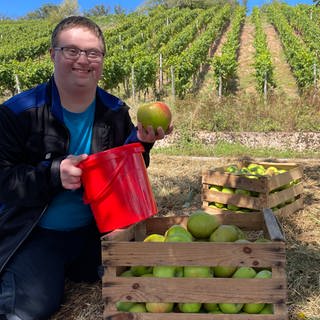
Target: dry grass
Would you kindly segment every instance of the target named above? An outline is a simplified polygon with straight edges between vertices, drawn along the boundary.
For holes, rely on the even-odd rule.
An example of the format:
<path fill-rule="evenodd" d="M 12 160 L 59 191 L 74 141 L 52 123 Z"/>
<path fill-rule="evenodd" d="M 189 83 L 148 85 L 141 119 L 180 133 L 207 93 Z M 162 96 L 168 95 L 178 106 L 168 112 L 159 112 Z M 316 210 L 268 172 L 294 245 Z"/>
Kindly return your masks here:
<path fill-rule="evenodd" d="M 299 163 L 303 166 L 305 175 L 304 188 L 304 198 L 305 202 L 304 209 L 290 215 L 284 219 L 280 218 L 287 240 L 288 307 L 291 320 L 306 319 L 312 320 L 319 319 L 320 309 L 320 279 L 319 275 L 320 253 L 320 160 L 311 162 L 304 160 L 289 160 Z M 159 209 L 159 215 L 172 215 L 187 214 L 201 206 L 201 169 L 208 169 L 231 163 L 236 159 L 218 158 L 179 157 L 160 155 L 152 155 L 151 164 L 148 170 L 153 187 Z M 103 303 L 101 296 L 101 284 L 97 283 L 92 285 L 67 283 L 66 300 L 60 312 L 50 320 L 93 320 L 102 319 Z"/>

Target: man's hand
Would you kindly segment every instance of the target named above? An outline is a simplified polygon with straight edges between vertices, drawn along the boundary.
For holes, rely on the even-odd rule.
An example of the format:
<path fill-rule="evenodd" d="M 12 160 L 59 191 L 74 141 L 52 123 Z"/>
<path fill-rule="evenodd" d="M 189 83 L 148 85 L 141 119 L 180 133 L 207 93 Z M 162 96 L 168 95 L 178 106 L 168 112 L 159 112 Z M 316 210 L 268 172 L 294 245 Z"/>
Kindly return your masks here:
<path fill-rule="evenodd" d="M 167 135 L 170 134 L 173 130 L 173 126 L 171 123 L 167 131 L 165 133 L 162 127 L 158 127 L 157 132 L 155 132 L 152 126 L 149 126 L 145 129 L 139 121 L 137 125 L 138 127 L 138 131 L 137 135 L 138 139 L 142 142 L 150 143 L 154 143 L 156 140 L 160 140 L 164 138 L 166 134 Z"/>
<path fill-rule="evenodd" d="M 78 167 L 77 166 L 81 161 L 85 160 L 88 156 L 87 154 L 82 154 L 77 156 L 73 155 L 70 155 L 60 163 L 60 176 L 62 184 L 62 186 L 66 189 L 71 190 L 75 190 L 80 188 L 81 186 L 81 180 L 82 170 Z"/>

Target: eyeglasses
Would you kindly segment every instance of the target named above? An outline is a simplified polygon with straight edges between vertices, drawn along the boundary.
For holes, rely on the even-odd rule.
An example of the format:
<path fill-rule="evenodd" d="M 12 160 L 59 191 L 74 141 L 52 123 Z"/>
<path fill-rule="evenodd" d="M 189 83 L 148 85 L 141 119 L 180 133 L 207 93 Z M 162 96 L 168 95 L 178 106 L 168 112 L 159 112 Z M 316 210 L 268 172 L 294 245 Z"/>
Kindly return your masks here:
<path fill-rule="evenodd" d="M 93 49 L 83 50 L 76 47 L 55 47 L 54 50 L 60 50 L 65 58 L 71 60 L 77 60 L 80 56 L 82 52 L 86 55 L 87 59 L 92 62 L 101 62 L 104 56 L 104 53 L 96 49 Z"/>

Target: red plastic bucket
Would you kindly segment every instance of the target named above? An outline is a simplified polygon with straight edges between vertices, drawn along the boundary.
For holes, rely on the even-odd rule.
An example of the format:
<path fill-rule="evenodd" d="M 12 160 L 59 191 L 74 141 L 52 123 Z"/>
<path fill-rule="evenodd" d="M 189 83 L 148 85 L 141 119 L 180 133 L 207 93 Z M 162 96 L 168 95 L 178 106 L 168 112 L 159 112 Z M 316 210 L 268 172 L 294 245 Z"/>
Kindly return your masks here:
<path fill-rule="evenodd" d="M 83 171 L 82 176 L 82 180 L 84 188 L 84 194 L 83 198 L 85 203 L 90 204 L 97 226 L 100 232 L 107 232 L 118 228 L 122 228 L 145 219 L 157 213 L 157 208 L 142 154 L 144 147 L 139 143 L 132 143 L 90 155 L 87 159 L 81 162 L 79 166 Z"/>

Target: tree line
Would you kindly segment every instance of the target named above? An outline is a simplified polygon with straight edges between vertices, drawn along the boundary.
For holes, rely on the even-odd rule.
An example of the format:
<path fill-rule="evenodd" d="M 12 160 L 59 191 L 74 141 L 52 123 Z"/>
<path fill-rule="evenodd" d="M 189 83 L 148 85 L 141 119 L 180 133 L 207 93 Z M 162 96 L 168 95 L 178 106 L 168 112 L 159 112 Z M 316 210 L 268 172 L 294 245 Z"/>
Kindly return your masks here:
<path fill-rule="evenodd" d="M 88 10 L 81 11 L 77 0 L 65 0 L 59 5 L 48 3 L 44 4 L 37 9 L 28 13 L 20 19 L 34 20 L 35 19 L 45 19 L 54 22 L 58 21 L 67 16 L 81 14 L 90 17 L 94 17 L 105 16 L 111 14 L 121 15 L 127 13 L 125 9 L 120 5 L 116 5 L 112 8 L 103 4 L 99 4 L 94 6 Z M 166 9 L 173 8 L 207 9 L 217 4 L 222 6 L 227 3 L 235 5 L 239 2 L 235 0 L 147 0 L 136 10 L 142 12 L 148 12 L 156 7 L 161 6 Z M 11 19 L 0 12 L 0 20 L 9 20 Z M 242 2 L 245 7 L 246 5 L 247 1 L 243 0 Z"/>

